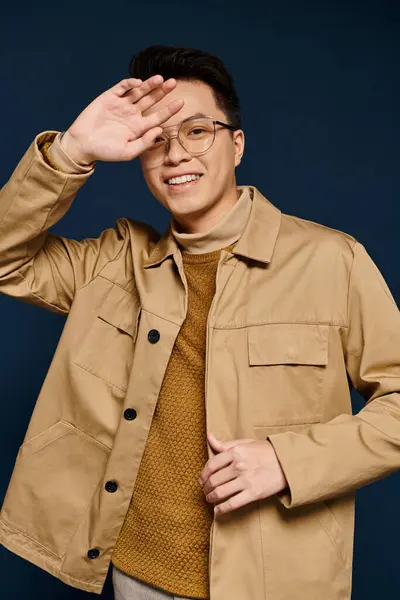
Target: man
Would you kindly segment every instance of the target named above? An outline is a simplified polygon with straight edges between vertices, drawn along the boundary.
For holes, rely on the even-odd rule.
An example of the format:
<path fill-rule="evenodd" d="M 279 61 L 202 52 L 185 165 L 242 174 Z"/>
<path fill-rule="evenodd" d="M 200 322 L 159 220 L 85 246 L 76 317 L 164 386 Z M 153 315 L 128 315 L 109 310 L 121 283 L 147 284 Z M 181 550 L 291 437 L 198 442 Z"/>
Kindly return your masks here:
<path fill-rule="evenodd" d="M 355 490 L 398 469 L 400 465 L 400 314 L 386 283 L 361 244 L 344 233 L 282 213 L 253 186 L 236 186 L 235 171 L 245 151 L 239 106 L 232 79 L 219 59 L 198 50 L 157 45 L 141 52 L 131 64 L 130 76 L 96 98 L 64 133 L 48 131 L 38 135 L 2 190 L 0 200 L 0 291 L 7 294 L 69 316 L 18 455 L 0 515 L 0 540 L 5 547 L 76 588 L 100 594 L 111 562 L 116 599 L 197 598 L 216 600 L 349 600 L 351 591 Z M 73 240 L 49 233 L 49 228 L 65 214 L 80 188 L 94 172 L 97 161 L 131 160 L 138 156 L 149 191 L 171 212 L 171 224 L 161 237 L 150 226 L 125 218 L 95 239 Z M 363 410 L 352 416 L 349 383 L 357 388 L 368 402 Z"/>

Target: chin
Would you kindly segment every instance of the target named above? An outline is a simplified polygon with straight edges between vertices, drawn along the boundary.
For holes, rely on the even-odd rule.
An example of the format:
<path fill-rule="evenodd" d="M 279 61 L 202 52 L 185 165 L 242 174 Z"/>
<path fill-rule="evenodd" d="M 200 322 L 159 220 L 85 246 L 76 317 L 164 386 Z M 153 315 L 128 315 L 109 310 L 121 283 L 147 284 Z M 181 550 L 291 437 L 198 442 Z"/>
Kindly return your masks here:
<path fill-rule="evenodd" d="M 188 195 L 183 194 L 172 199 L 170 196 L 165 197 L 164 195 L 162 202 L 166 208 L 172 212 L 176 213 L 187 214 L 193 213 L 202 212 L 208 208 L 206 207 L 210 204 L 205 199 L 199 196 L 186 194 Z"/>

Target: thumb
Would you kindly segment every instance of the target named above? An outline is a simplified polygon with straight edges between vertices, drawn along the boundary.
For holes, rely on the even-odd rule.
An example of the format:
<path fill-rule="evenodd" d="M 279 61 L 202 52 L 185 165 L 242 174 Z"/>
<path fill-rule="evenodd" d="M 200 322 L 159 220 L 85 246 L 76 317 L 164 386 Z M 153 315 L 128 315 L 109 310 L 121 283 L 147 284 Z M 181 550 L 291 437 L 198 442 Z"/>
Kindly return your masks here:
<path fill-rule="evenodd" d="M 215 450 L 219 452 L 225 451 L 226 447 L 225 443 L 217 439 L 213 433 L 209 432 L 207 435 L 207 437 L 211 447 Z"/>
<path fill-rule="evenodd" d="M 243 439 L 228 440 L 230 441 L 223 442 L 224 450 L 228 450 L 238 445 L 243 444 L 244 444 L 256 441 L 252 438 L 241 438 Z"/>

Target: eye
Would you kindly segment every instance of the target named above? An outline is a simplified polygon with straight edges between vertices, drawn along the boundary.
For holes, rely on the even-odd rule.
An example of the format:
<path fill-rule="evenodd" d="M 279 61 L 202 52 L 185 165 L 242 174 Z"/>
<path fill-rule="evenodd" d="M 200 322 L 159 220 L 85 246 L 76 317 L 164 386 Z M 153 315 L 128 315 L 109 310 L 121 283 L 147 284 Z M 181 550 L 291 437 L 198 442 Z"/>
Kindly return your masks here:
<path fill-rule="evenodd" d="M 159 136 L 158 138 L 157 136 L 152 144 L 149 148 L 150 149 L 155 149 L 160 148 L 163 144 L 164 146 L 165 142 L 164 138 Z"/>
<path fill-rule="evenodd" d="M 201 135 L 201 134 L 206 132 L 206 129 L 205 129 L 201 127 L 197 127 L 190 130 L 189 134 L 196 133 L 197 131 L 197 135 Z"/>

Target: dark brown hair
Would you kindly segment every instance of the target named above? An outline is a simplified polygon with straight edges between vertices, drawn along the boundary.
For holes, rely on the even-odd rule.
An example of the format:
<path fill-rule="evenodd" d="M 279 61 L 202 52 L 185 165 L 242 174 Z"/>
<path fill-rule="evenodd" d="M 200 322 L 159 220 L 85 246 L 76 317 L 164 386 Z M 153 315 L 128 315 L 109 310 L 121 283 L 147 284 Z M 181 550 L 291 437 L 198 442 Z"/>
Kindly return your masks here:
<path fill-rule="evenodd" d="M 228 123 L 238 129 L 242 129 L 239 100 L 234 86 L 233 79 L 220 58 L 213 55 L 197 49 L 167 45 L 153 45 L 142 50 L 131 59 L 129 66 L 129 72 L 131 77 L 145 80 L 154 75 L 161 74 L 165 80 L 172 77 L 178 80 L 199 80 L 209 85 L 212 89 L 216 104 L 226 115 Z"/>

